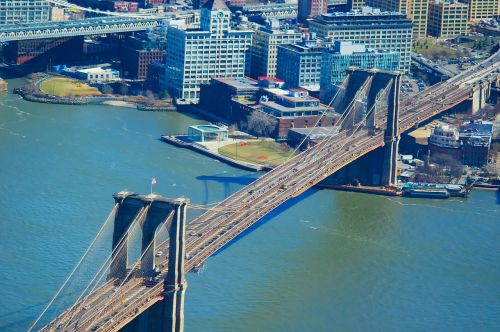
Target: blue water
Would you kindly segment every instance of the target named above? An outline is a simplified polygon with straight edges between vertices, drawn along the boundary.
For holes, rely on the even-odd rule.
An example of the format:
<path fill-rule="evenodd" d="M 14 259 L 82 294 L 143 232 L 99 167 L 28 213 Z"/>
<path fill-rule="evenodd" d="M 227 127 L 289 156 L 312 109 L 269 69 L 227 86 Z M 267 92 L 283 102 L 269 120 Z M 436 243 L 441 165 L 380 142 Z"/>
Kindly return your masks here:
<path fill-rule="evenodd" d="M 311 190 L 304 195 L 284 205 L 208 261 L 202 274 L 189 274 L 186 301 L 186 331 L 500 331 L 500 204 L 494 192 L 475 190 L 468 200 L 452 199 L 444 201 L 392 198 L 323 190 Z M 48 105 L 25 102 L 10 93 L 0 98 L 0 331 L 24 331 L 51 298 L 93 238 L 113 206 L 112 193 L 125 188 L 139 192 L 148 192 L 151 176 L 159 179 L 154 191 L 172 197 L 187 196 L 195 203 L 204 204 L 220 200 L 250 181 L 257 175 L 239 170 L 190 151 L 175 148 L 158 140 L 161 134 L 184 133 L 189 125 L 206 122 L 178 113 L 153 113 L 108 106 L 78 106 Z M 20 80 L 10 80 L 10 89 L 20 84 Z"/>

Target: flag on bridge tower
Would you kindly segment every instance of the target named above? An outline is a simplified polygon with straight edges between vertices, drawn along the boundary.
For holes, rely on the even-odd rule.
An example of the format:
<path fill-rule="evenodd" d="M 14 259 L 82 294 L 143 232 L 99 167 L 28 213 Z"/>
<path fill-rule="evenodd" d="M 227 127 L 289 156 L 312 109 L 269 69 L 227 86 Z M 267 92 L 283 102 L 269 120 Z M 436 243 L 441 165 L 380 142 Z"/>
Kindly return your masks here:
<path fill-rule="evenodd" d="M 156 177 L 153 177 L 151 180 L 150 193 L 152 196 L 152 189 L 153 185 L 157 183 Z"/>

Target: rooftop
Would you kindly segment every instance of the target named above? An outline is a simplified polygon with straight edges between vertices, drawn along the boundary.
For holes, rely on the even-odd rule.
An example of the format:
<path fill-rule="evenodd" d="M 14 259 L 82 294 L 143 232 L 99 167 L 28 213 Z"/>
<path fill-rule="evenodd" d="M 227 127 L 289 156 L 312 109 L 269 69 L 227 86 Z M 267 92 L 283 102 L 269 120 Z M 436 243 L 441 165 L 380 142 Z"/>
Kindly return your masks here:
<path fill-rule="evenodd" d="M 117 71 L 111 68 L 107 68 L 95 67 L 94 68 L 78 69 L 77 71 L 79 72 L 91 74 L 98 74 L 111 71 Z"/>
<path fill-rule="evenodd" d="M 296 43 L 292 44 L 288 44 L 282 45 L 277 46 L 283 48 L 299 53 L 312 53 L 321 54 L 325 49 L 324 47 L 318 46 L 311 46 L 307 44 L 303 43 Z"/>
<path fill-rule="evenodd" d="M 247 77 L 240 78 L 234 77 L 215 77 L 217 78 L 212 78 L 213 81 L 216 81 L 229 86 L 233 87 L 237 89 L 244 89 L 246 88 L 258 90 L 259 89 L 257 81 L 251 78 Z"/>
<path fill-rule="evenodd" d="M 283 113 L 288 113 L 314 111 L 327 112 L 329 109 L 325 106 L 320 104 L 316 106 L 294 107 L 287 107 L 279 104 L 273 101 L 266 101 L 259 103 L 262 105 L 274 109 Z"/>
<path fill-rule="evenodd" d="M 346 25 L 360 26 L 361 25 L 368 25 L 397 24 L 405 23 L 411 25 L 411 21 L 405 14 L 397 12 L 383 12 L 377 9 L 370 10 L 372 11 L 354 10 L 347 12 L 337 12 L 324 14 L 315 17 L 310 21 L 315 22 L 319 22 L 323 24 L 342 27 Z"/>
<path fill-rule="evenodd" d="M 227 131 L 227 129 L 225 128 L 210 124 L 206 125 L 193 125 L 188 127 L 191 128 L 198 130 L 202 132 L 216 132 Z"/>
<path fill-rule="evenodd" d="M 230 11 L 224 0 L 209 0 L 204 4 L 202 8 L 204 8 L 208 9 L 212 11 L 219 11 L 217 10 L 226 11 Z"/>

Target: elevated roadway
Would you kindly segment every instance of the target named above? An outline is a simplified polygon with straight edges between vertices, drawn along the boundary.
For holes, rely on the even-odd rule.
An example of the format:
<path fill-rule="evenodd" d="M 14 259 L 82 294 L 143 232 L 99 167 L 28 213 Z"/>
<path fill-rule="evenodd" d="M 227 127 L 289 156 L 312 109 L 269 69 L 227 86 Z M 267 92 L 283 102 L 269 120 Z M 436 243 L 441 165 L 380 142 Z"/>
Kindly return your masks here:
<path fill-rule="evenodd" d="M 452 77 L 456 75 L 450 71 L 442 66 L 424 57 L 419 54 L 412 52 L 411 55 L 411 59 L 416 63 L 426 68 L 431 72 L 438 75 L 439 75 L 443 81 L 444 80 Z"/>
<path fill-rule="evenodd" d="M 162 25 L 162 21 L 189 16 L 193 12 L 187 11 L 185 12 L 167 13 L 160 15 L 122 16 L 106 16 L 86 19 L 84 20 L 62 21 L 52 21 L 41 23 L 36 23 L 12 25 L 0 25 L 0 43 L 12 41 L 67 37 L 127 32 L 141 31 L 151 29 Z"/>
<path fill-rule="evenodd" d="M 329 138 L 284 163 L 227 198 L 189 224 L 186 231 L 186 247 L 187 253 L 185 269 L 189 271 L 200 267 L 212 255 L 268 213 L 292 197 L 298 196 L 336 171 L 363 155 L 384 145 L 384 131 L 380 130 L 370 133 L 362 128 L 351 134 L 343 132 Z M 76 304 L 44 328 L 43 331 L 82 331 L 86 330 L 107 331 L 118 331 L 158 301 L 163 300 L 164 290 L 161 280 L 157 282 L 146 281 L 139 278 L 132 278 L 117 289 L 111 281 L 89 295 L 88 300 Z M 401 104 L 399 128 L 401 133 L 430 118 L 472 97 L 471 84 L 492 75 L 499 75 L 500 61 L 500 51 L 482 63 L 444 82 L 433 86 L 408 100 L 404 100 Z M 385 125 L 385 118 L 381 115 L 377 120 L 382 129 Z M 161 264 L 162 274 L 166 273 L 165 264 Z"/>

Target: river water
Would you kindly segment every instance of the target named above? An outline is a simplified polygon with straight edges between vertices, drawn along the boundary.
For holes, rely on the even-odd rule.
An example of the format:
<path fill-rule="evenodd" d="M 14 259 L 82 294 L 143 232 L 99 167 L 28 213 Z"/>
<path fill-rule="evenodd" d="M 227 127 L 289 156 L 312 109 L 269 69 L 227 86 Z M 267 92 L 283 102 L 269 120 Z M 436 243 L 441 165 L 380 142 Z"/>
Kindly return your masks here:
<path fill-rule="evenodd" d="M 499 331 L 500 326 L 500 200 L 494 192 L 475 190 L 468 199 L 435 200 L 395 198 L 314 189 L 284 205 L 209 260 L 201 274 L 188 273 L 188 289 L 186 295 L 186 331 Z M 195 203 L 204 204 L 221 200 L 258 175 L 237 169 L 187 150 L 175 148 L 158 140 L 160 134 L 184 133 L 188 125 L 204 121 L 178 113 L 153 113 L 108 106 L 71 106 L 38 104 L 23 101 L 17 96 L 8 93 L 0 99 L 0 331 L 24 331 L 51 298 L 93 238 L 112 207 L 111 193 L 126 188 L 142 193 L 149 192 L 149 179 L 155 175 L 159 181 L 154 190 L 169 197 L 187 196 Z M 21 80 L 9 80 L 9 90 L 21 84 Z"/>

